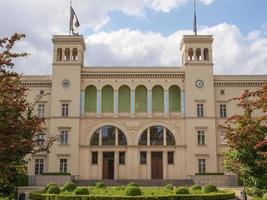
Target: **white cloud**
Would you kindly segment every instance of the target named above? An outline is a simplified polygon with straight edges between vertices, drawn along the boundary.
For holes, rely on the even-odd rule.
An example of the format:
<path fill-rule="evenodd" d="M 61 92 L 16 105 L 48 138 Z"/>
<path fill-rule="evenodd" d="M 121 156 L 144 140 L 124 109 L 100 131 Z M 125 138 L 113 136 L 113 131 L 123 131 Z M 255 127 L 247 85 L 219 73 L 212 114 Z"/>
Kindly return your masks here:
<path fill-rule="evenodd" d="M 103 66 L 138 66 L 180 66 L 180 57 L 179 44 L 183 35 L 192 33 L 188 30 L 178 31 L 167 37 L 165 37 L 158 33 L 135 31 L 127 29 L 120 30 L 108 33 L 102 32 L 89 36 L 86 40 L 89 48 L 87 53 L 86 60 L 89 65 Z M 202 27 L 200 30 L 200 34 L 210 34 L 214 35 L 214 44 L 213 49 L 215 68 L 215 74 L 267 74 L 267 39 L 259 30 L 244 36 L 236 26 L 224 23 L 211 27 Z"/>

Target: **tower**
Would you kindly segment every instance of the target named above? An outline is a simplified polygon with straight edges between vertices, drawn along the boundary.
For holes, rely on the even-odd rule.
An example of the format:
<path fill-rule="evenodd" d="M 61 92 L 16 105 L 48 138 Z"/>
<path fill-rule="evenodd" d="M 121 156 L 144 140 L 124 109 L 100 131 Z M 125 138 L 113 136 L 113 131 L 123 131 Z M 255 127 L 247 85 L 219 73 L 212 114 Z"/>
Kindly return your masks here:
<path fill-rule="evenodd" d="M 64 131 L 68 133 L 68 138 L 69 144 L 66 145 L 56 144 L 52 146 L 51 154 L 49 154 L 49 171 L 59 171 L 59 163 L 56 164 L 51 162 L 62 162 L 59 160 L 63 160 L 67 162 L 68 170 L 71 174 L 76 175 L 78 174 L 78 165 L 69 164 L 72 163 L 79 163 L 79 131 L 80 104 L 81 76 L 81 68 L 84 63 L 84 53 L 86 48 L 83 36 L 77 35 L 54 35 L 52 39 L 53 45 L 53 65 L 51 99 L 50 111 L 52 119 L 49 124 L 51 134 L 56 135 L 60 135 Z"/>

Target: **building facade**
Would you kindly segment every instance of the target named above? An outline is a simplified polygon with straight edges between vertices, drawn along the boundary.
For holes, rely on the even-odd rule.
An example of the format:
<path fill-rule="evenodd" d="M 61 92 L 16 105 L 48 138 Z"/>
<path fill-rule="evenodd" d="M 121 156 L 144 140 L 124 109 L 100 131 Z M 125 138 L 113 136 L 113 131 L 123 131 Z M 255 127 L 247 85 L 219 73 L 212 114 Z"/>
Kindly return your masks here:
<path fill-rule="evenodd" d="M 47 94 L 37 103 L 36 111 L 39 116 L 45 118 L 46 126 L 46 132 L 52 135 L 58 135 L 58 139 L 51 148 L 51 153 L 33 155 L 28 165 L 28 175 L 40 174 L 44 172 L 68 172 L 82 180 L 121 179 L 127 180 L 174 179 L 186 179 L 197 173 L 223 172 L 223 152 L 228 149 L 224 137 L 226 132 L 218 125 L 223 123 L 228 116 L 239 112 L 235 102 L 227 102 L 231 98 L 240 96 L 245 90 L 253 90 L 258 88 L 267 81 L 267 75 L 213 75 L 213 54 L 212 50 L 213 36 L 209 35 L 185 35 L 180 44 L 180 49 L 182 57 L 181 67 L 84 67 L 84 55 L 86 47 L 83 36 L 55 35 L 53 38 L 53 71 L 51 76 L 23 76 L 23 84 L 29 88 L 28 97 L 30 102 L 39 94 Z M 43 142 L 43 133 L 37 133 L 38 142 Z"/>

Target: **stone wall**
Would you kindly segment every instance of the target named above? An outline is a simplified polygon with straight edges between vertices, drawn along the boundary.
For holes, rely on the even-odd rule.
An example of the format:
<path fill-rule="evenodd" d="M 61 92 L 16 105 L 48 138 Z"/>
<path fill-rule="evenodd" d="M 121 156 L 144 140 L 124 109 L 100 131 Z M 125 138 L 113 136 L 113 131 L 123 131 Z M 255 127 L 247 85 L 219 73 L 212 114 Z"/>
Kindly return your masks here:
<path fill-rule="evenodd" d="M 194 175 L 196 176 L 192 176 L 192 178 L 195 184 L 201 185 L 212 184 L 218 186 L 238 186 L 237 179 L 238 178 L 234 175 Z"/>
<path fill-rule="evenodd" d="M 71 180 L 74 180 L 74 176 L 64 175 L 36 175 L 34 176 L 29 176 L 29 186 L 45 186 L 49 183 L 54 183 L 58 185 L 63 185 L 67 182 Z"/>

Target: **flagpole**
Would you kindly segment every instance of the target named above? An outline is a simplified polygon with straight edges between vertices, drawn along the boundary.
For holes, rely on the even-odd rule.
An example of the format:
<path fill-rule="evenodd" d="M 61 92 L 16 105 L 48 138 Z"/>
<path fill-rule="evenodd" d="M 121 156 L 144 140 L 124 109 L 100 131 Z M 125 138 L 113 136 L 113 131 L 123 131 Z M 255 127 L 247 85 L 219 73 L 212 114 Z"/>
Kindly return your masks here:
<path fill-rule="evenodd" d="M 70 14 L 69 27 L 69 35 L 71 35 L 71 10 L 72 0 L 70 0 Z"/>

